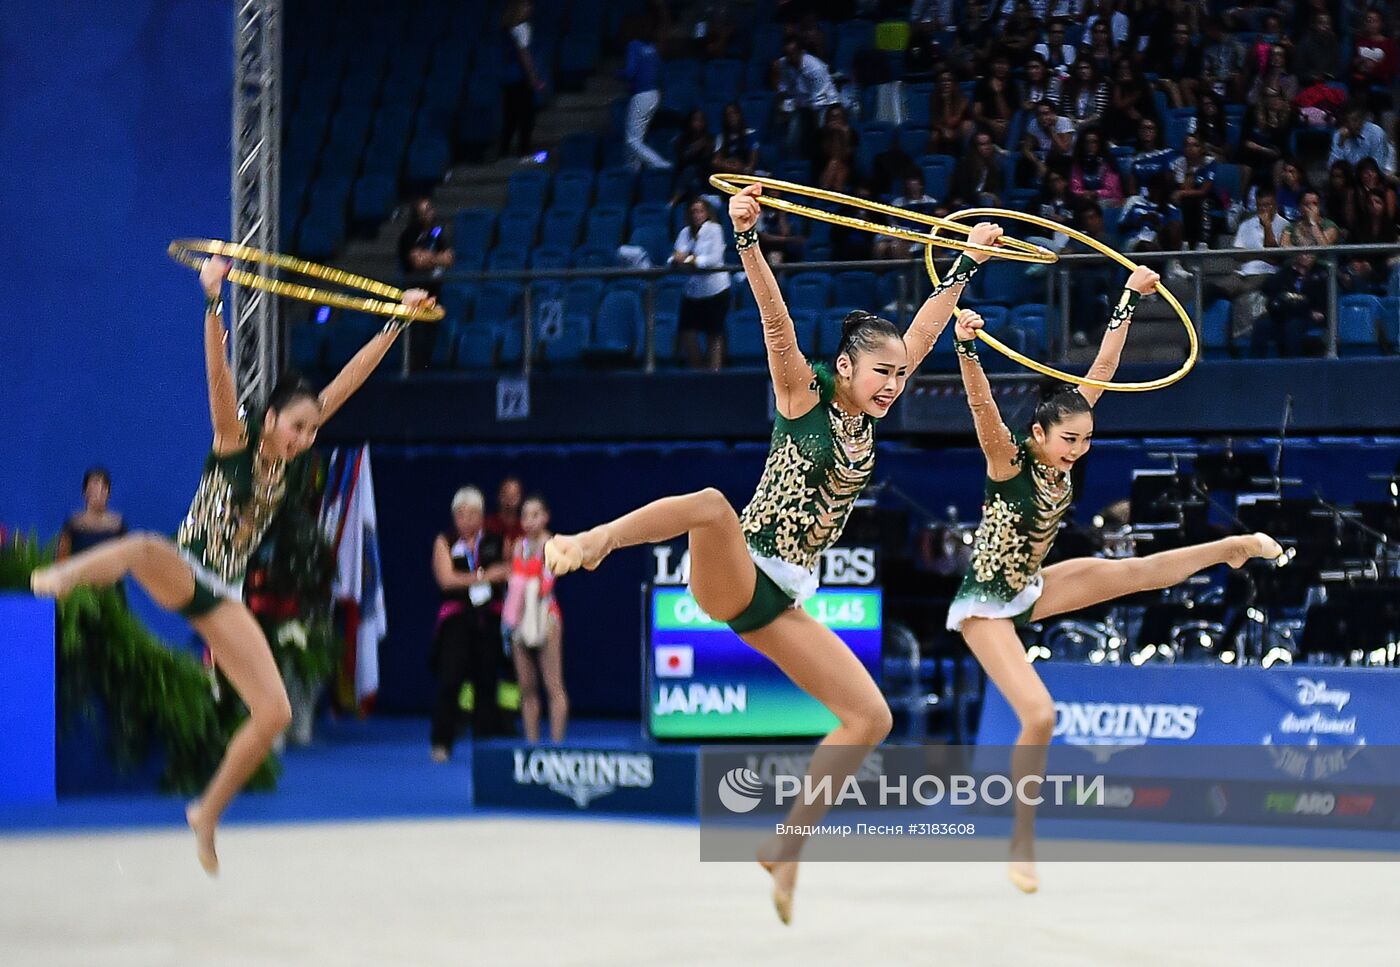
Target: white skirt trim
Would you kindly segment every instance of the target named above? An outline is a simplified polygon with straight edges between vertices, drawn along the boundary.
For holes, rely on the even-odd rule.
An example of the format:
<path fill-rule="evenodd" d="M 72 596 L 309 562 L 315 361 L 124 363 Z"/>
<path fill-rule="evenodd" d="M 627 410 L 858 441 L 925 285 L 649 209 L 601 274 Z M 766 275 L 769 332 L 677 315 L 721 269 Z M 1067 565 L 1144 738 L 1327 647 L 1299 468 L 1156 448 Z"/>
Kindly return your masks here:
<path fill-rule="evenodd" d="M 226 599 L 242 603 L 242 586 L 236 587 L 214 573 L 184 548 L 178 548 L 179 554 L 191 568 L 197 580 L 219 596 Z"/>
<path fill-rule="evenodd" d="M 1043 578 L 1038 572 L 1031 583 L 1009 601 L 992 598 L 984 600 L 975 595 L 955 599 L 949 611 L 946 626 L 949 631 L 960 632 L 964 621 L 969 617 L 990 618 L 1013 618 L 1033 607 L 1043 593 Z"/>
<path fill-rule="evenodd" d="M 785 593 L 793 598 L 796 606 L 801 606 L 803 602 L 814 594 L 819 586 L 818 577 L 815 571 L 808 570 L 779 558 L 764 556 L 749 546 L 749 553 L 756 567 L 762 571 Z"/>

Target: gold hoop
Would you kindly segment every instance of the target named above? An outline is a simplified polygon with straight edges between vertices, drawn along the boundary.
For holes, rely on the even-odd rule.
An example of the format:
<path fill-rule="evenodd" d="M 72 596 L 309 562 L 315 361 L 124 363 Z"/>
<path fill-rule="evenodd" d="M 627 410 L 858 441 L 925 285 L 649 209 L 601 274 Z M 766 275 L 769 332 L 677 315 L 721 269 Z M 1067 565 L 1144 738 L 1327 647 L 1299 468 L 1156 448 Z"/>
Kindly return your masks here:
<path fill-rule="evenodd" d="M 1177 371 L 1160 379 L 1143 382 L 1108 382 L 1069 373 L 1047 366 L 1022 354 L 983 330 L 976 330 L 977 337 L 1002 354 L 1038 373 L 1078 385 L 1123 392 L 1145 392 L 1170 386 L 1185 377 L 1195 365 L 1199 350 L 1195 327 L 1186 311 L 1160 280 L 1155 290 L 1178 315 L 1186 331 L 1189 343 L 1188 358 Z M 1065 235 L 1113 259 L 1131 271 L 1137 269 L 1139 265 L 1096 239 L 1056 222 L 1032 214 L 993 208 L 980 208 L 957 211 L 948 218 L 959 220 L 1006 218 L 1023 222 Z M 925 266 L 935 287 L 939 282 L 932 258 L 932 245 L 925 248 Z"/>
<path fill-rule="evenodd" d="M 403 290 L 371 279 L 326 266 L 240 244 L 208 239 L 177 239 L 168 246 L 168 256 L 181 264 L 199 271 L 208 259 L 199 257 L 217 255 L 243 262 L 268 265 L 281 270 L 352 289 L 356 289 L 381 297 L 377 299 L 346 294 L 266 277 L 234 267 L 229 270 L 228 279 L 234 284 L 300 300 L 416 322 L 438 321 L 445 316 L 442 306 L 410 307 L 402 304 Z"/>
<path fill-rule="evenodd" d="M 762 176 L 730 174 L 713 174 L 709 180 L 712 186 L 731 195 L 737 194 L 747 185 L 758 184 L 781 191 L 883 214 L 932 227 L 933 234 L 893 225 L 884 225 L 799 204 L 780 197 L 761 195 L 755 197 L 759 204 L 778 210 L 850 228 L 901 239 L 927 247 L 932 244 L 961 251 L 1032 263 L 1049 264 L 1058 260 L 1058 255 L 1049 249 L 1010 237 L 1003 237 L 995 245 L 986 246 L 961 240 L 935 237 L 938 230 L 968 234 L 972 229 L 952 220 L 839 193 Z"/>

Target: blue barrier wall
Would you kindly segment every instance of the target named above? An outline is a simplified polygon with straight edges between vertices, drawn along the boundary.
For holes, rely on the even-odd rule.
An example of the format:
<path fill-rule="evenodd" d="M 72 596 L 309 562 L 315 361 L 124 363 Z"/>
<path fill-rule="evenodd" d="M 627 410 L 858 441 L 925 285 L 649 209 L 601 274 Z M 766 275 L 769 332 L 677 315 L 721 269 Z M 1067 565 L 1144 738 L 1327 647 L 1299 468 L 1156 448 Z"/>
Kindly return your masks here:
<path fill-rule="evenodd" d="M 55 768 L 56 702 L 55 651 L 55 610 L 52 602 L 35 600 L 24 594 L 0 594 L 0 661 L 6 671 L 0 677 L 0 795 L 0 803 L 53 802 L 56 797 Z"/>
<path fill-rule="evenodd" d="M 388 711 L 427 711 L 432 681 L 428 664 L 429 637 L 439 598 L 429 568 L 433 535 L 451 526 L 449 505 L 454 489 L 469 483 L 482 487 L 492 505 L 497 484 L 506 474 L 519 474 L 528 490 L 541 490 L 551 502 L 555 529 L 567 532 L 591 526 L 658 497 L 714 485 L 739 508 L 749 499 L 767 448 L 757 444 L 644 445 L 462 448 L 372 446 L 390 632 L 381 652 L 382 685 L 378 703 Z M 645 548 L 620 551 L 596 572 L 566 577 L 557 588 L 565 619 L 565 671 L 575 709 L 578 713 L 634 716 L 640 713 L 640 584 L 651 571 L 651 555 Z M 888 443 L 880 448 L 874 479 L 888 481 L 937 514 L 955 504 L 966 519 L 977 516 L 986 468 L 979 452 L 969 447 L 928 450 Z M 1367 479 L 1369 473 L 1390 472 L 1400 454 L 1400 440 L 1351 439 L 1291 442 L 1283 463 L 1286 472 L 1340 502 L 1383 497 L 1383 484 Z M 1192 440 L 1099 441 L 1088 459 L 1084 489 L 1076 507 L 1081 519 L 1127 495 L 1134 468 L 1164 467 L 1148 453 L 1186 448 Z"/>
<path fill-rule="evenodd" d="M 228 223 L 232 11 L 219 0 L 73 0 L 59 4 L 20 0 L 6 4 L 0 22 L 0 255 L 0 454 L 0 522 L 51 537 L 80 502 L 81 474 L 91 463 L 107 464 L 114 476 L 113 503 L 134 526 L 173 532 L 190 499 L 210 437 L 201 354 L 200 299 L 193 275 L 165 257 L 165 246 L 174 236 L 224 236 Z M 168 635 L 185 634 L 179 620 L 163 619 L 156 626 Z"/>

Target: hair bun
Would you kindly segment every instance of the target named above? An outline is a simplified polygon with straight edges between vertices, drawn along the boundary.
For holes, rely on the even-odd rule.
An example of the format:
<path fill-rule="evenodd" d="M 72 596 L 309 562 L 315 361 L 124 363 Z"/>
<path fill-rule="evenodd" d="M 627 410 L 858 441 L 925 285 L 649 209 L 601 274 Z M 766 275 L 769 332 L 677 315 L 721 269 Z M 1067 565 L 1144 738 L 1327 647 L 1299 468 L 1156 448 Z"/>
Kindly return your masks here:
<path fill-rule="evenodd" d="M 877 318 L 874 314 L 863 310 L 855 310 L 847 313 L 842 322 L 842 336 L 843 342 L 861 327 L 870 321 Z"/>
<path fill-rule="evenodd" d="M 1052 379 L 1046 379 L 1039 384 L 1039 402 L 1048 402 L 1063 394 L 1077 391 L 1076 385 L 1062 380 Z"/>

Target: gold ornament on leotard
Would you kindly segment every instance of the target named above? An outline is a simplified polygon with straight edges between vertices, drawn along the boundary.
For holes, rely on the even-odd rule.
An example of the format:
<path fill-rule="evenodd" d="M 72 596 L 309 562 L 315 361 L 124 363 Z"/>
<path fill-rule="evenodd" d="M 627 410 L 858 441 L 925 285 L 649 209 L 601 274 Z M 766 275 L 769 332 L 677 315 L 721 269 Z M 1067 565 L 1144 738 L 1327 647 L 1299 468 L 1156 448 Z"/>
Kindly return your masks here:
<path fill-rule="evenodd" d="M 1114 391 L 1133 392 L 1151 391 L 1169 386 L 1184 378 L 1196 364 L 1199 350 L 1197 334 L 1193 322 L 1181 304 L 1159 279 L 1156 291 L 1176 313 L 1185 328 L 1189 344 L 1188 357 L 1177 371 L 1160 379 L 1142 382 L 1118 382 L 1104 381 L 1065 372 L 1045 365 L 1022 354 L 981 329 L 975 331 L 978 338 L 1006 356 L 1034 371 L 1050 377 L 1079 385 Z M 1061 233 L 1111 258 L 1131 271 L 1139 268 L 1138 264 L 1094 238 L 1057 222 L 1027 213 L 993 208 L 977 208 L 958 211 L 948 217 L 952 221 L 1003 218 L 1025 222 L 1053 233 Z M 925 266 L 934 285 L 940 284 L 932 256 L 933 246 L 925 247 Z M 959 225 L 960 230 L 967 230 L 966 226 Z"/>
<path fill-rule="evenodd" d="M 1058 260 L 1058 255 L 1051 250 L 1017 239 L 1004 236 L 995 245 L 987 246 L 956 238 L 938 237 L 936 231 L 969 234 L 971 229 L 952 220 L 827 190 L 762 176 L 730 174 L 714 174 L 709 178 L 712 186 L 733 196 L 749 185 L 757 184 L 780 191 L 882 214 L 936 229 L 933 234 L 897 225 L 887 225 L 836 213 L 765 194 L 756 195 L 755 200 L 763 206 L 840 226 L 896 238 L 926 246 L 932 244 L 961 251 L 1033 263 L 1048 264 Z"/>
<path fill-rule="evenodd" d="M 170 257 L 181 264 L 199 271 L 209 256 L 217 255 L 239 262 L 267 265 L 278 270 L 379 297 L 370 298 L 268 277 L 233 266 L 228 273 L 228 280 L 234 284 L 304 301 L 394 318 L 406 322 L 428 322 L 443 319 L 444 311 L 441 306 L 410 307 L 402 304 L 404 290 L 338 269 L 240 244 L 208 239 L 177 239 L 167 248 Z"/>

